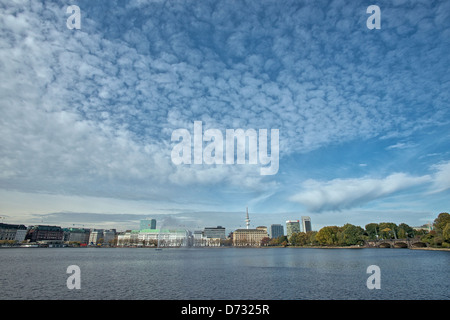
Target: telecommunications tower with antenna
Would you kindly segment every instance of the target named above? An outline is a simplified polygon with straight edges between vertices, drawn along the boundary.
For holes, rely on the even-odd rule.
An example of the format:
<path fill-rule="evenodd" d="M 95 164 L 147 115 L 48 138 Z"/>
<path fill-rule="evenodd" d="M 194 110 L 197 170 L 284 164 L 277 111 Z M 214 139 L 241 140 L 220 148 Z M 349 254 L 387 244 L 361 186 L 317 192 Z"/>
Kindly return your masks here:
<path fill-rule="evenodd" d="M 248 211 L 248 207 L 246 207 L 246 221 L 245 219 L 246 223 L 246 229 L 249 229 L 250 221 Z"/>

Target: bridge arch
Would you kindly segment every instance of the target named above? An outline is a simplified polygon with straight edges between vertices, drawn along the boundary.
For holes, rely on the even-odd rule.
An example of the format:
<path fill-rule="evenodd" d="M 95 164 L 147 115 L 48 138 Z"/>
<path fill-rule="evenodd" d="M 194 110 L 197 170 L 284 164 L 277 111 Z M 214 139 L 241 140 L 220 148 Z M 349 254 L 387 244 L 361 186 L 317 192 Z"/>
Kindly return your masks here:
<path fill-rule="evenodd" d="M 408 248 L 408 244 L 404 242 L 395 242 L 394 244 L 394 248 Z"/>
<path fill-rule="evenodd" d="M 419 241 L 413 243 L 412 242 L 411 247 L 420 248 L 427 247 L 427 244 L 423 242 Z"/>
<path fill-rule="evenodd" d="M 380 248 L 391 248 L 391 244 L 386 242 L 382 242 L 377 246 Z"/>

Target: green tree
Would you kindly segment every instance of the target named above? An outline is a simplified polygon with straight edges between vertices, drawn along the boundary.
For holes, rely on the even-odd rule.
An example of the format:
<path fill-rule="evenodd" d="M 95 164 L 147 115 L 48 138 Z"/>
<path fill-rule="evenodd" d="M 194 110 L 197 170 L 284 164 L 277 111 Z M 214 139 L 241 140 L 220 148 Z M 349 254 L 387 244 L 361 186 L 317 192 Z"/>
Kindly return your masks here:
<path fill-rule="evenodd" d="M 318 243 L 317 239 L 316 241 L 316 236 L 318 232 L 316 231 L 309 231 L 306 233 L 308 240 L 307 244 L 310 245 L 317 245 Z"/>
<path fill-rule="evenodd" d="M 450 214 L 446 212 L 441 212 L 438 216 L 434 221 L 433 225 L 435 234 L 433 241 L 435 246 L 449 247 L 450 245 Z"/>
<path fill-rule="evenodd" d="M 398 225 L 398 235 L 397 233 L 398 238 L 412 238 L 415 236 L 415 232 L 413 228 L 408 225 L 404 223 L 402 223 Z"/>
<path fill-rule="evenodd" d="M 445 212 L 442 213 L 441 212 L 435 220 L 433 225 L 437 233 L 441 233 L 445 228 L 448 223 L 450 223 L 450 214 Z"/>
<path fill-rule="evenodd" d="M 379 224 L 380 233 L 380 237 L 384 239 L 393 239 L 398 238 L 397 236 L 398 228 L 396 224 L 395 223 L 387 222 L 383 222 Z"/>
<path fill-rule="evenodd" d="M 260 245 L 263 246 L 268 246 L 270 241 L 270 238 L 268 237 L 263 237 L 265 238 L 261 239 L 261 241 Z"/>
<path fill-rule="evenodd" d="M 380 233 L 379 226 L 377 223 L 370 223 L 366 225 L 365 228 L 367 235 L 370 240 L 376 240 Z"/>
<path fill-rule="evenodd" d="M 343 245 L 352 245 L 361 244 L 364 240 L 364 229 L 358 226 L 357 226 L 350 224 L 346 224 L 342 227 L 341 232 L 341 236 L 340 243 Z"/>
<path fill-rule="evenodd" d="M 432 231 L 428 233 L 422 236 L 421 236 L 420 240 L 425 243 L 431 246 L 434 246 L 435 242 L 434 241 L 436 234 L 436 232 L 434 231 Z"/>
<path fill-rule="evenodd" d="M 287 237 L 285 236 L 281 236 L 277 238 L 273 238 L 269 241 L 269 245 L 272 246 L 279 246 L 283 245 L 283 242 L 286 242 L 287 244 Z"/>
<path fill-rule="evenodd" d="M 443 236 L 443 240 L 450 243 L 450 223 L 447 223 L 443 230 L 442 234 Z"/>
<path fill-rule="evenodd" d="M 307 244 L 308 242 L 308 236 L 303 232 L 299 232 L 297 233 L 293 233 L 289 239 L 289 242 L 294 246 L 303 246 Z"/>
<path fill-rule="evenodd" d="M 335 226 L 328 226 L 321 228 L 316 235 L 316 240 L 322 245 L 337 245 L 338 243 L 338 237 L 339 227 Z"/>
<path fill-rule="evenodd" d="M 407 237 L 407 234 L 405 230 L 401 228 L 400 227 L 397 235 L 399 239 L 403 239 Z"/>

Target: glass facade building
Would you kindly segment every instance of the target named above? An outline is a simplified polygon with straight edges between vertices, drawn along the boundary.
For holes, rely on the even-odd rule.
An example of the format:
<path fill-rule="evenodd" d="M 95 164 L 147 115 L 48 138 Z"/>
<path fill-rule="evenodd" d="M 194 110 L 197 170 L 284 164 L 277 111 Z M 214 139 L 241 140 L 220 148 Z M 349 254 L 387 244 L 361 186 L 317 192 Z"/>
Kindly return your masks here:
<path fill-rule="evenodd" d="M 287 221 L 286 222 L 287 236 L 289 240 L 289 238 L 293 233 L 297 233 L 300 232 L 300 224 L 299 220 L 289 220 Z"/>
<path fill-rule="evenodd" d="M 218 227 L 205 227 L 203 232 L 203 236 L 206 238 L 215 238 L 226 239 L 226 237 L 225 228 L 221 226 L 216 226 Z"/>
<path fill-rule="evenodd" d="M 302 224 L 303 232 L 307 232 L 312 231 L 312 228 L 311 221 L 310 217 L 306 216 L 302 216 Z"/>
<path fill-rule="evenodd" d="M 270 234 L 271 238 L 275 238 L 274 239 L 278 238 L 282 236 L 284 236 L 284 229 L 282 225 L 280 224 L 272 224 L 270 227 Z"/>
<path fill-rule="evenodd" d="M 154 219 L 145 219 L 140 221 L 140 230 L 151 229 L 156 229 L 156 220 Z"/>

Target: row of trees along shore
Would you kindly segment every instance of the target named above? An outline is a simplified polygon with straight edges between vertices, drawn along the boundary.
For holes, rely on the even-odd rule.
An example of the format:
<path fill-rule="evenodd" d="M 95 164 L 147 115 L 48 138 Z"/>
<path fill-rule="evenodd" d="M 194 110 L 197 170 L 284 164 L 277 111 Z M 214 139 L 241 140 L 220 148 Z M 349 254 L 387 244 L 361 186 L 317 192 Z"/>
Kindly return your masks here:
<path fill-rule="evenodd" d="M 390 222 L 374 223 L 369 223 L 364 228 L 350 224 L 346 224 L 343 226 L 325 226 L 318 231 L 300 232 L 292 234 L 289 239 L 285 236 L 277 238 L 271 239 L 267 245 L 272 246 L 348 246 L 363 245 L 365 241 L 369 240 L 384 239 L 394 239 L 417 238 L 430 247 L 443 248 L 450 248 L 450 213 L 443 212 L 439 214 L 432 224 L 432 230 L 427 230 L 426 226 L 420 229 L 415 229 L 404 223 L 398 225 Z"/>

